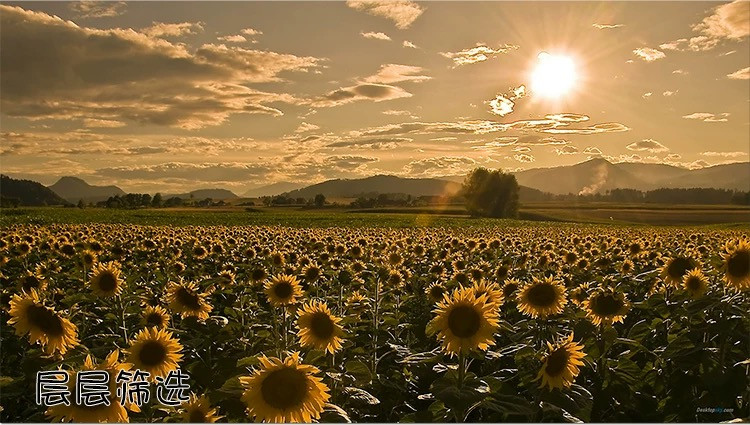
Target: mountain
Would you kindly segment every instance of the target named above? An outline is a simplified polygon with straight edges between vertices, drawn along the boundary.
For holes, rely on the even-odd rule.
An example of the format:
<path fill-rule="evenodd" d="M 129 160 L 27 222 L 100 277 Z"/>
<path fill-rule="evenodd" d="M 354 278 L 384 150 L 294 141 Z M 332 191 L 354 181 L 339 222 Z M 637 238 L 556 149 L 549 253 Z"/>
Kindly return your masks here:
<path fill-rule="evenodd" d="M 85 202 L 97 202 L 105 200 L 112 196 L 119 195 L 125 195 L 125 192 L 117 186 L 97 186 L 91 185 L 81 179 L 76 177 L 67 176 L 61 178 L 54 184 L 48 187 L 54 192 L 62 198 L 72 203 L 75 203 L 82 199 Z"/>
<path fill-rule="evenodd" d="M 242 195 L 245 197 L 250 197 L 273 196 L 298 189 L 299 189 L 305 186 L 303 183 L 285 182 L 278 182 L 271 184 L 262 186 L 254 188 L 249 190 Z"/>
<path fill-rule="evenodd" d="M 323 182 L 285 193 L 286 196 L 294 198 L 300 197 L 308 199 L 312 198 L 317 194 L 322 194 L 328 197 L 356 197 L 363 194 L 374 193 L 398 193 L 415 196 L 425 196 L 454 195 L 460 188 L 460 184 L 444 180 L 428 178 L 403 178 L 394 176 L 379 175 L 371 177 L 358 179 L 336 179 Z"/>
<path fill-rule="evenodd" d="M 10 204 L 16 204 L 24 206 L 66 205 L 67 201 L 59 196 L 54 192 L 40 183 L 28 180 L 19 180 L 11 178 L 5 175 L 0 175 L 0 195 L 4 206 L 7 202 Z"/>
<path fill-rule="evenodd" d="M 189 199 L 202 200 L 208 198 L 215 200 L 221 200 L 238 198 L 238 196 L 229 190 L 223 189 L 198 189 L 200 190 L 195 190 L 188 193 L 176 194 L 162 194 L 162 199 L 168 199 L 174 197 L 185 199 Z"/>
<path fill-rule="evenodd" d="M 596 193 L 618 188 L 627 188 L 645 191 L 661 188 L 711 188 L 747 191 L 750 186 L 750 163 L 737 163 L 720 165 L 693 170 L 662 164 L 626 163 L 613 164 L 601 158 L 597 158 L 574 165 L 526 170 L 515 173 L 519 184 L 554 194 L 580 193 L 585 194 Z"/>

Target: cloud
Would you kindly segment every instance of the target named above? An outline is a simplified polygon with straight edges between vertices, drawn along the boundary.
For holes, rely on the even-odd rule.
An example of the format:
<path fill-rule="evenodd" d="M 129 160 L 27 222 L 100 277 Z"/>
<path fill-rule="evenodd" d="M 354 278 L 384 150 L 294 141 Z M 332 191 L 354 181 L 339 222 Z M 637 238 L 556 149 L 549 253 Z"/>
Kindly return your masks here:
<path fill-rule="evenodd" d="M 554 150 L 557 155 L 567 155 L 578 154 L 579 152 L 578 148 L 572 145 L 565 145 L 567 146 L 563 146 L 560 148 L 555 148 Z"/>
<path fill-rule="evenodd" d="M 665 53 L 659 50 L 647 47 L 637 48 L 637 49 L 633 50 L 633 53 L 642 59 L 648 62 L 652 62 L 666 57 Z"/>
<path fill-rule="evenodd" d="M 693 29 L 711 38 L 739 40 L 750 35 L 750 7 L 746 0 L 735 0 L 735 1 L 715 7 L 712 14 L 708 17 L 704 18 L 702 22 L 693 27 Z"/>
<path fill-rule="evenodd" d="M 233 43 L 237 43 L 246 42 L 247 40 L 244 36 L 240 35 L 225 35 L 227 36 L 223 36 L 216 38 L 221 41 Z"/>
<path fill-rule="evenodd" d="M 524 163 L 530 163 L 535 161 L 535 159 L 532 155 L 524 153 L 520 153 L 513 156 L 513 157 L 516 161 Z"/>
<path fill-rule="evenodd" d="M 361 32 L 360 35 L 368 39 L 374 39 L 386 41 L 391 41 L 390 37 L 384 33 L 380 32 Z"/>
<path fill-rule="evenodd" d="M 730 79 L 742 80 L 746 80 L 750 79 L 750 67 L 745 67 L 747 68 L 744 68 L 729 74 L 726 75 Z"/>
<path fill-rule="evenodd" d="M 626 26 L 623 24 L 603 24 L 595 23 L 591 25 L 598 29 L 613 29 L 620 28 Z"/>
<path fill-rule="evenodd" d="M 750 156 L 749 152 L 738 152 L 740 151 L 732 152 L 724 152 L 706 151 L 699 154 L 703 156 L 714 157 L 734 158 L 745 157 Z"/>
<path fill-rule="evenodd" d="M 320 127 L 316 125 L 305 122 L 302 122 L 299 126 L 295 131 L 295 133 L 302 133 L 320 129 Z"/>
<path fill-rule="evenodd" d="M 204 30 L 204 24 L 200 22 L 164 23 L 160 22 L 153 22 L 151 26 L 142 29 L 141 31 L 145 34 L 151 37 L 161 38 L 168 37 L 179 37 L 187 35 L 196 34 Z"/>
<path fill-rule="evenodd" d="M 602 151 L 599 148 L 595 147 L 586 147 L 583 152 L 583 154 L 589 155 L 592 156 L 602 155 Z"/>
<path fill-rule="evenodd" d="M 387 110 L 382 112 L 382 114 L 386 115 L 395 116 L 410 116 L 413 114 L 409 111 L 405 110 Z"/>
<path fill-rule="evenodd" d="M 77 13 L 78 17 L 83 18 L 98 18 L 119 16 L 125 13 L 126 6 L 126 2 L 122 1 L 104 1 L 82 0 L 68 3 L 69 9 Z"/>
<path fill-rule="evenodd" d="M 507 93 L 497 95 L 496 98 L 489 101 L 490 109 L 492 113 L 501 116 L 507 115 L 513 111 L 515 104 L 515 100 L 522 98 L 526 96 L 526 89 L 523 84 Z"/>
<path fill-rule="evenodd" d="M 665 91 L 661 94 L 665 97 L 670 97 L 676 95 L 679 91 L 680 90 L 677 90 L 673 91 Z"/>
<path fill-rule="evenodd" d="M 555 134 L 583 134 L 587 135 L 594 134 L 618 132 L 625 132 L 630 130 L 630 128 L 621 123 L 613 122 L 603 123 L 581 128 L 549 128 L 541 130 L 543 132 Z"/>
<path fill-rule="evenodd" d="M 432 77 L 424 75 L 420 75 L 424 72 L 423 68 L 416 66 L 393 64 L 386 64 L 381 66 L 380 70 L 373 76 L 366 77 L 363 81 L 369 83 L 374 83 L 389 84 L 406 81 L 415 82 L 423 82 L 431 79 Z"/>
<path fill-rule="evenodd" d="M 420 48 L 413 43 L 407 40 L 404 40 L 402 44 L 402 46 L 406 48 L 418 49 Z"/>
<path fill-rule="evenodd" d="M 385 18 L 394 22 L 397 28 L 402 29 L 408 28 L 424 11 L 424 8 L 414 2 L 405 0 L 347 0 L 346 5 L 358 11 L 363 11 L 371 15 Z"/>
<path fill-rule="evenodd" d="M 685 75 L 689 74 L 689 72 L 681 69 L 677 69 L 677 70 L 672 71 L 672 74 L 681 75 Z"/>
<path fill-rule="evenodd" d="M 388 150 L 397 148 L 399 145 L 413 141 L 411 138 L 397 137 L 391 138 L 382 138 L 353 140 L 347 140 L 335 142 L 326 145 L 327 147 L 336 148 L 340 147 L 353 149 L 374 150 Z"/>
<path fill-rule="evenodd" d="M 702 112 L 698 112 L 682 116 L 682 118 L 687 119 L 698 120 L 706 122 L 727 122 L 728 120 L 729 113 L 723 113 L 717 114 Z"/>
<path fill-rule="evenodd" d="M 647 92 L 642 95 L 642 98 L 647 99 L 652 96 L 653 93 L 651 92 Z"/>
<path fill-rule="evenodd" d="M 413 176 L 433 177 L 463 175 L 476 166 L 477 162 L 472 158 L 461 156 L 442 156 L 415 160 L 408 163 L 403 167 L 405 174 Z"/>
<path fill-rule="evenodd" d="M 661 152 L 666 152 L 670 149 L 659 142 L 652 139 L 643 139 L 643 140 L 632 143 L 626 146 L 626 149 L 633 151 L 646 151 L 654 153 Z"/>
<path fill-rule="evenodd" d="M 456 52 L 440 52 L 440 55 L 453 60 L 454 64 L 454 68 L 459 66 L 478 63 L 485 61 L 500 54 L 504 54 L 519 47 L 520 46 L 505 44 L 496 48 L 492 48 L 480 43 L 477 46 Z"/>
<path fill-rule="evenodd" d="M 84 126 L 88 128 L 114 128 L 123 127 L 127 124 L 121 121 L 111 120 L 106 120 L 86 118 L 84 121 Z"/>
<path fill-rule="evenodd" d="M 246 28 L 239 31 L 243 34 L 251 36 L 260 35 L 264 34 L 262 33 L 264 32 L 251 28 Z"/>
<path fill-rule="evenodd" d="M 340 88 L 332 91 L 312 101 L 312 105 L 316 107 L 330 107 L 337 106 L 363 100 L 372 100 L 377 102 L 409 97 L 413 95 L 400 87 L 384 84 L 360 83 L 353 86 Z"/>
<path fill-rule="evenodd" d="M 320 59 L 266 51 L 251 50 L 207 43 L 192 51 L 184 44 L 177 44 L 130 29 L 115 28 L 104 30 L 83 27 L 40 12 L 27 11 L 21 8 L 0 5 L 0 37 L 3 41 L 0 59 L 4 65 L 0 77 L 0 107 L 6 115 L 34 119 L 93 119 L 127 121 L 192 129 L 221 124 L 232 114 L 261 114 L 282 115 L 281 110 L 265 105 L 270 102 L 303 103 L 289 94 L 263 92 L 249 88 L 248 83 L 283 81 L 279 74 L 285 72 L 304 72 L 319 66 Z"/>

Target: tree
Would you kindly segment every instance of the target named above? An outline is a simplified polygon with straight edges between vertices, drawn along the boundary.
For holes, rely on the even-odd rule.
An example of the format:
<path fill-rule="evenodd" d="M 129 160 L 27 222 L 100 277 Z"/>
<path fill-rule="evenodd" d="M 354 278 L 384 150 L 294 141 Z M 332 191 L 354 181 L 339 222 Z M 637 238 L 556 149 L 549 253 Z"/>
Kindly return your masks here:
<path fill-rule="evenodd" d="M 153 197 L 151 201 L 151 206 L 157 208 L 162 206 L 163 202 L 163 198 L 161 194 L 162 193 L 156 193 Z"/>
<path fill-rule="evenodd" d="M 503 217 L 507 218 L 517 217 L 519 202 L 519 186 L 514 175 L 504 173 L 500 170 L 491 170 L 481 167 L 472 171 L 465 180 L 462 187 L 462 193 L 465 199 L 466 208 L 472 216 L 495 217 Z"/>
<path fill-rule="evenodd" d="M 316 207 L 321 207 L 325 205 L 326 201 L 326 197 L 322 194 L 317 194 L 314 199 L 314 203 Z"/>
<path fill-rule="evenodd" d="M 82 209 L 84 209 L 85 208 L 85 204 L 83 200 L 84 199 L 79 199 L 78 203 L 77 204 L 77 208 Z"/>

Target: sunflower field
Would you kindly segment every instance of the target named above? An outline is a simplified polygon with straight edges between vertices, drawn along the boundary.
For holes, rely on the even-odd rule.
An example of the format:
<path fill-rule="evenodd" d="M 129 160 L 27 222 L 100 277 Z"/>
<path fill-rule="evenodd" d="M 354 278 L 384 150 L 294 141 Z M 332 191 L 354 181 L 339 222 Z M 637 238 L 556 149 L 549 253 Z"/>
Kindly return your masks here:
<path fill-rule="evenodd" d="M 741 230 L 562 225 L 395 228 L 297 228 L 273 226 L 151 226 L 116 224 L 42 225 L 23 224 L 0 228 L 1 304 L 0 422 L 316 422 L 581 422 L 714 422 L 750 418 L 750 237 Z M 189 390 L 179 405 L 122 401 L 112 380 L 110 403 L 89 406 L 77 403 L 77 373 L 105 369 L 111 377 L 147 371 L 151 385 L 179 370 L 189 375 Z M 47 406 L 38 403 L 37 372 L 67 371 L 72 403 Z"/>

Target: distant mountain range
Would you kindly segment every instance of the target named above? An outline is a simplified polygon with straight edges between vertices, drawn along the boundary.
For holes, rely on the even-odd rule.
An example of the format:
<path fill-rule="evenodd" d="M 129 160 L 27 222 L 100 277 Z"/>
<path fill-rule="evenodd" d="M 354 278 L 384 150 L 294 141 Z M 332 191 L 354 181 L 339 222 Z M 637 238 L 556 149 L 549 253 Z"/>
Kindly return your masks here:
<path fill-rule="evenodd" d="M 305 186 L 305 183 L 283 182 L 279 182 L 250 189 L 243 194 L 244 197 L 250 197 L 248 198 L 267 196 L 273 196 L 299 189 Z"/>
<path fill-rule="evenodd" d="M 525 170 L 515 173 L 519 184 L 554 194 L 592 194 L 618 188 L 646 191 L 661 188 L 711 188 L 746 191 L 750 190 L 750 162 L 719 165 L 693 170 L 662 164 L 626 163 L 613 164 L 603 159 L 593 159 L 576 165 Z"/>
<path fill-rule="evenodd" d="M 317 194 L 322 194 L 328 197 L 357 197 L 364 194 L 381 193 L 397 193 L 415 196 L 429 196 L 452 195 L 458 192 L 461 184 L 445 180 L 426 178 L 406 178 L 384 175 L 375 176 L 359 179 L 340 179 L 330 180 L 285 193 L 286 196 L 293 198 L 301 197 L 307 199 L 312 198 Z"/>
<path fill-rule="evenodd" d="M 187 193 L 175 194 L 162 194 L 162 199 L 168 199 L 174 197 L 185 199 L 189 199 L 202 200 L 208 198 L 215 200 L 222 200 L 238 198 L 238 196 L 229 190 L 223 189 L 199 189 Z"/>
<path fill-rule="evenodd" d="M 5 175 L 0 175 L 0 195 L 4 206 L 6 203 L 15 205 L 28 206 L 64 205 L 69 203 L 67 201 L 45 186 L 37 182 L 26 180 L 13 179 Z"/>
<path fill-rule="evenodd" d="M 48 187 L 57 195 L 71 203 L 75 203 L 82 199 L 85 203 L 93 203 L 105 200 L 113 196 L 119 195 L 121 196 L 127 194 L 123 190 L 116 186 L 97 186 L 91 185 L 79 178 L 70 176 L 60 178 L 56 183 Z"/>

